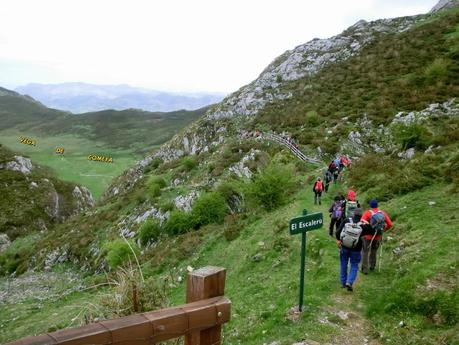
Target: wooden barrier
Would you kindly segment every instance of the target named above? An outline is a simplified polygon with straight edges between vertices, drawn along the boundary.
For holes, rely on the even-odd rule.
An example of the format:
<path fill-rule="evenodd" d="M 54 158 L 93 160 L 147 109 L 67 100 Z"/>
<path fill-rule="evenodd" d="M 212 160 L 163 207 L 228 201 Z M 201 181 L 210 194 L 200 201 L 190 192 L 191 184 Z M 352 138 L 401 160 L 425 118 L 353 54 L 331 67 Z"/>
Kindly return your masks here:
<path fill-rule="evenodd" d="M 71 345 L 106 345 L 110 344 L 125 345 L 146 345 L 186 336 L 186 345 L 219 345 L 221 337 L 221 325 L 229 321 L 230 317 L 231 302 L 223 296 L 226 272 L 224 268 L 210 267 L 205 267 L 189 274 L 187 290 L 187 304 L 154 312 L 142 313 L 116 319 L 103 321 L 76 328 L 63 330 L 34 337 L 26 338 L 9 343 L 6 345 L 50 345 L 54 344 Z"/>

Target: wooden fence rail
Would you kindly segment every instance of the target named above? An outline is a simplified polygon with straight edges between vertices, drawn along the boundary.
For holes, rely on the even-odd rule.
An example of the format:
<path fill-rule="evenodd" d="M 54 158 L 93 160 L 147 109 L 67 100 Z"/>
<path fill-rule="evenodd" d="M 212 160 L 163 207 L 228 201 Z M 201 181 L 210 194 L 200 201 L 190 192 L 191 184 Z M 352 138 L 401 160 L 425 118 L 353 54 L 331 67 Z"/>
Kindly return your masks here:
<path fill-rule="evenodd" d="M 110 344 L 123 345 L 143 345 L 152 344 L 185 336 L 186 345 L 219 345 L 221 341 L 221 325 L 229 321 L 230 317 L 231 302 L 223 296 L 226 272 L 224 268 L 212 267 L 205 267 L 189 274 L 187 289 L 187 304 L 181 306 L 164 309 L 159 311 L 137 314 L 121 318 L 93 323 L 79 328 L 67 329 L 39 336 L 26 338 L 9 343 L 6 345 L 50 345 L 54 344 L 71 345 L 106 345 Z"/>

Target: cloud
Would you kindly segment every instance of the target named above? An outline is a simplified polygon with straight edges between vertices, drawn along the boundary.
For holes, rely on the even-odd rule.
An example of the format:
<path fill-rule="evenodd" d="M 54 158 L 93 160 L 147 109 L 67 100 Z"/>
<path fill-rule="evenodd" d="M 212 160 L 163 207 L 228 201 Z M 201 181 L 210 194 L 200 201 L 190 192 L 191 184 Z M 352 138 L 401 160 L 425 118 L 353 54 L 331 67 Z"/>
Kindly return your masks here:
<path fill-rule="evenodd" d="M 171 0 L 165 1 L 133 0 L 129 1 L 107 0 L 90 1 L 86 0 L 42 0 L 38 1 L 16 0 L 3 3 L 0 15 L 0 65 L 2 72 L 6 67 L 10 72 L 0 75 L 0 83 L 22 84 L 29 74 L 29 82 L 83 81 L 97 83 L 128 83 L 132 85 L 166 89 L 225 91 L 231 91 L 254 79 L 276 56 L 315 37 L 328 37 L 339 33 L 359 19 L 367 20 L 426 12 L 434 5 L 435 1 L 356 0 L 348 1 L 339 0 L 316 2 L 300 0 L 265 1 L 259 0 L 192 0 Z M 12 61 L 20 61 L 15 68 Z M 20 72 L 18 65 L 23 67 L 25 72 Z M 43 66 L 40 61 L 51 62 Z"/>

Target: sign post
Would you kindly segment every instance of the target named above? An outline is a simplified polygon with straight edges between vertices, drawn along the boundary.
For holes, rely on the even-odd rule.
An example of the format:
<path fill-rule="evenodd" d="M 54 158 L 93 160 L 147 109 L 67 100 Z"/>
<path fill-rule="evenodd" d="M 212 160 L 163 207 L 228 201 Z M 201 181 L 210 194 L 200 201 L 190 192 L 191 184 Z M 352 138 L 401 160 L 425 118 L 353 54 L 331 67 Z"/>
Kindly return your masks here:
<path fill-rule="evenodd" d="M 299 305 L 299 311 L 301 312 L 303 307 L 304 295 L 304 283 L 305 267 L 306 245 L 306 232 L 314 230 L 319 229 L 323 226 L 323 213 L 313 213 L 308 215 L 307 210 L 303 210 L 303 215 L 298 217 L 292 218 L 289 223 L 289 231 L 291 235 L 300 234 L 300 232 L 302 236 L 301 247 L 301 257 L 300 280 Z"/>

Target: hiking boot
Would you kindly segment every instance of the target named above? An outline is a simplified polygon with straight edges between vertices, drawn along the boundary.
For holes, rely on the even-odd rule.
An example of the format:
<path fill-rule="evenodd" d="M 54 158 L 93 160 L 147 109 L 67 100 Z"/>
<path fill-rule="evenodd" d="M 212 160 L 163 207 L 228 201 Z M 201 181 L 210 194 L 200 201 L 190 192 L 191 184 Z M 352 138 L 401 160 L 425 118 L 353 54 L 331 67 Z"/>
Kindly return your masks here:
<path fill-rule="evenodd" d="M 353 290 L 352 285 L 351 285 L 348 283 L 346 283 L 345 286 L 349 292 L 352 292 Z"/>
<path fill-rule="evenodd" d="M 363 270 L 362 268 L 361 272 L 362 274 L 367 275 L 368 275 L 368 272 Z"/>

